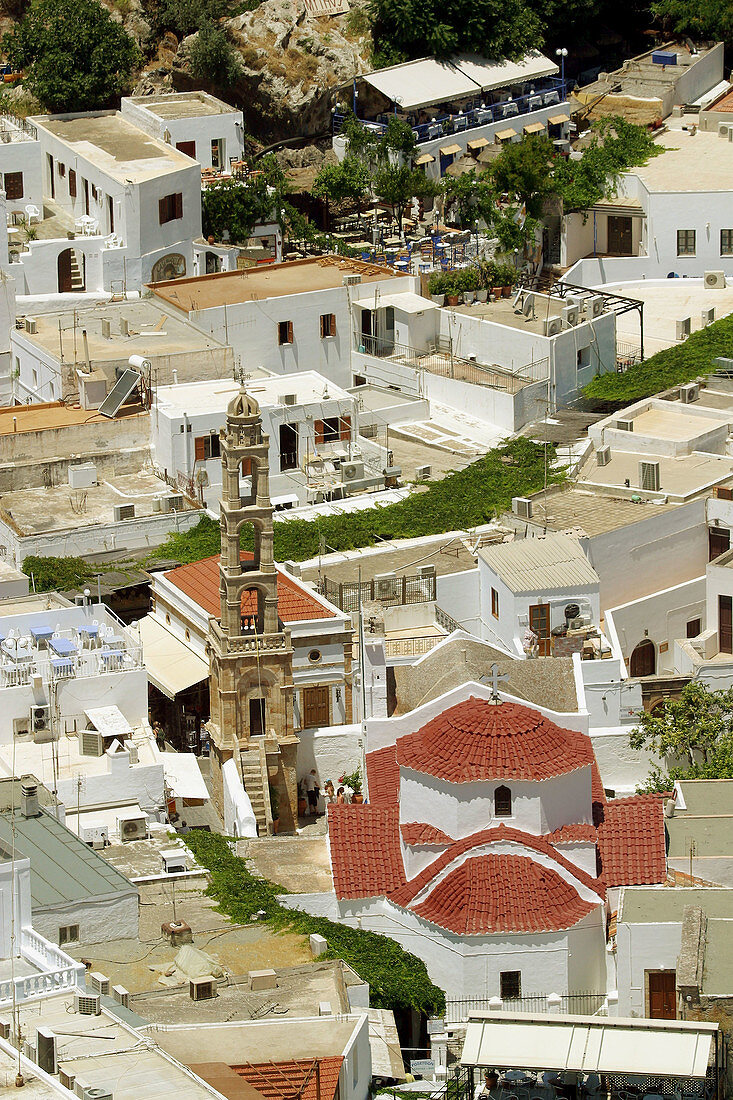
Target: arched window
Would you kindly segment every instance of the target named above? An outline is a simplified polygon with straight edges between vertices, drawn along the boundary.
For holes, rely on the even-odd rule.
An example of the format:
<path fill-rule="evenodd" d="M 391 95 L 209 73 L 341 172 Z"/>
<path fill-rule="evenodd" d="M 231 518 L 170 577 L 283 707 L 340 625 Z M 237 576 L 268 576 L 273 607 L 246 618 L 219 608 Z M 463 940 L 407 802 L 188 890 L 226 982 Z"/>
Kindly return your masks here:
<path fill-rule="evenodd" d="M 510 817 L 512 812 L 512 807 L 511 790 L 506 786 L 502 785 L 496 788 L 494 796 L 494 811 L 496 817 Z"/>
<path fill-rule="evenodd" d="M 649 639 L 643 639 L 634 649 L 631 655 L 630 664 L 630 675 L 633 677 L 642 677 L 655 675 L 656 671 L 656 651 L 654 643 Z"/>

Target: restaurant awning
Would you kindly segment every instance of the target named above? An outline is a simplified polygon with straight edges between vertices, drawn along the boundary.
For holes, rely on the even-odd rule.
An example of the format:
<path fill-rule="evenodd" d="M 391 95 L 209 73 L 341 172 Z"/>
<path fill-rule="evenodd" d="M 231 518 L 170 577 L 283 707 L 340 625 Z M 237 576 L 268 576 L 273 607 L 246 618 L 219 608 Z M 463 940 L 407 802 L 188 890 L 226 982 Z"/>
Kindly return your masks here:
<path fill-rule="evenodd" d="M 513 137 L 517 137 L 517 132 L 512 128 L 507 128 L 497 132 L 495 136 L 500 140 L 507 140 Z"/>
<path fill-rule="evenodd" d="M 713 1040 L 719 1025 L 684 1021 L 575 1016 L 470 1012 L 462 1056 L 463 1065 L 506 1068 L 571 1070 L 604 1074 L 643 1074 L 667 1077 L 702 1078 L 706 1076 Z"/>
<path fill-rule="evenodd" d="M 139 621 L 143 652 L 143 659 L 151 682 L 171 700 L 180 692 L 208 678 L 209 674 L 209 667 L 207 662 L 196 654 L 148 614 Z"/>
<path fill-rule="evenodd" d="M 173 796 L 190 800 L 209 801 L 209 793 L 200 769 L 196 755 L 192 753 L 167 753 L 161 753 L 165 781 Z"/>
<path fill-rule="evenodd" d="M 488 138 L 481 137 L 470 141 L 467 144 L 467 149 L 474 151 L 479 150 L 483 148 L 489 144 Z"/>
<path fill-rule="evenodd" d="M 420 165 L 431 163 L 435 161 L 435 157 L 429 153 L 424 153 L 415 159 L 415 164 L 419 166 Z"/>
<path fill-rule="evenodd" d="M 528 124 L 523 127 L 525 133 L 529 134 L 543 132 L 545 128 L 543 124 L 538 122 Z"/>
<path fill-rule="evenodd" d="M 559 125 L 570 122 L 570 117 L 566 114 L 558 114 L 548 117 L 548 122 L 553 125 Z"/>
<path fill-rule="evenodd" d="M 455 143 L 448 146 L 440 147 L 440 151 L 441 155 L 453 155 L 457 153 L 461 152 L 461 146 Z"/>
<path fill-rule="evenodd" d="M 517 62 L 506 61 L 498 62 L 475 55 L 463 55 L 453 60 L 463 73 L 470 77 L 485 91 L 506 87 L 512 84 L 521 83 L 557 74 L 559 70 L 558 65 L 539 53 L 534 51 Z"/>

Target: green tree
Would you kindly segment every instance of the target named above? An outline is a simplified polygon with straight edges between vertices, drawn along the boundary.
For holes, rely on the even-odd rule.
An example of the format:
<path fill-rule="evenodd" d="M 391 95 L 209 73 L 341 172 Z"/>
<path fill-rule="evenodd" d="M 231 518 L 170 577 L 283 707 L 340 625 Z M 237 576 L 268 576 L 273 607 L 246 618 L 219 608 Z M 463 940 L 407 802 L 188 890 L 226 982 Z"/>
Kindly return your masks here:
<path fill-rule="evenodd" d="M 26 71 L 25 84 L 46 110 L 57 113 L 95 110 L 114 105 L 129 86 L 132 74 L 142 60 L 132 39 L 97 0 L 34 0 L 28 12 L 12 32 L 3 37 L 2 48 L 13 65 Z"/>
<path fill-rule="evenodd" d="M 664 147 L 657 145 L 647 129 L 628 122 L 624 118 L 614 116 L 601 119 L 592 124 L 593 135 L 580 160 L 556 158 L 553 175 L 554 189 L 562 198 L 565 213 L 589 209 L 602 198 L 615 192 L 620 174 L 629 168 L 645 164 L 651 157 L 664 153 Z"/>
<path fill-rule="evenodd" d="M 482 222 L 487 226 L 493 225 L 497 212 L 497 193 L 490 173 L 472 170 L 458 177 L 447 176 L 442 180 L 446 211 L 451 213 L 451 220 L 464 229 L 472 227 L 476 222 Z"/>
<path fill-rule="evenodd" d="M 641 712 L 638 726 L 631 732 L 629 740 L 632 748 L 649 750 L 664 762 L 664 769 L 654 766 L 642 790 L 669 790 L 675 781 L 683 778 L 694 779 L 733 779 L 733 689 L 711 691 L 701 681 L 690 681 L 683 689 L 679 698 L 665 700 L 651 713 Z"/>
<path fill-rule="evenodd" d="M 229 0 L 153 0 L 146 5 L 146 15 L 156 36 L 166 31 L 172 31 L 180 37 L 191 35 L 207 26 L 211 27 L 218 20 L 227 15 L 229 7 Z"/>
<path fill-rule="evenodd" d="M 733 7 L 729 0 L 656 0 L 651 5 L 651 12 L 662 24 L 665 30 L 677 35 L 688 36 L 697 40 L 724 40 L 729 47 L 733 42 Z"/>
<path fill-rule="evenodd" d="M 500 155 L 490 168 L 497 190 L 508 194 L 524 205 L 528 214 L 536 218 L 541 214 L 545 199 L 554 189 L 552 172 L 553 166 L 553 147 L 549 139 L 543 136 L 526 136 L 521 142 L 504 144 Z"/>
<path fill-rule="evenodd" d="M 200 29 L 188 49 L 188 57 L 192 75 L 199 81 L 225 90 L 235 85 L 242 71 L 238 53 L 224 29 L 208 23 Z"/>
<path fill-rule="evenodd" d="M 526 0 L 453 0 L 449 5 L 443 0 L 371 0 L 370 9 L 376 53 L 379 61 L 385 63 L 426 56 L 445 58 L 462 51 L 475 52 L 488 57 L 517 59 L 542 44 L 542 26 L 540 18 Z"/>
<path fill-rule="evenodd" d="M 338 205 L 347 200 L 354 202 L 359 210 L 363 200 L 370 190 L 371 177 L 368 169 L 363 160 L 349 152 L 343 160 L 337 164 L 325 165 L 319 172 L 314 182 L 312 193 L 330 203 Z"/>
<path fill-rule="evenodd" d="M 285 177 L 274 155 L 268 155 L 257 162 L 255 168 L 247 179 L 228 178 L 206 188 L 202 195 L 202 220 L 204 237 L 211 235 L 221 241 L 226 230 L 232 243 L 239 244 L 246 242 L 257 222 L 281 221 L 283 204 L 287 189 Z"/>

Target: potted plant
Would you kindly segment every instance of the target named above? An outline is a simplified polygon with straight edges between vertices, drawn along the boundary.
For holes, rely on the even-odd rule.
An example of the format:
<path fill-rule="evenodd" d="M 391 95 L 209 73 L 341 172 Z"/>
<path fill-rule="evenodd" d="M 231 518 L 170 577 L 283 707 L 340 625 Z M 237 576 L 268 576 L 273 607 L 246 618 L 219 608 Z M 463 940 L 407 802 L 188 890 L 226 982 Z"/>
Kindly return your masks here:
<path fill-rule="evenodd" d="M 447 307 L 455 307 L 458 305 L 461 291 L 459 273 L 453 272 L 445 275 L 446 281 L 446 287 L 445 291 L 446 303 Z"/>
<path fill-rule="evenodd" d="M 351 788 L 353 792 L 352 803 L 362 804 L 364 800 L 362 790 L 362 780 L 360 768 L 358 767 L 351 773 L 346 773 L 341 776 L 340 783 L 344 786 Z"/>
<path fill-rule="evenodd" d="M 428 291 L 433 302 L 438 306 L 442 306 L 444 302 L 446 287 L 446 277 L 444 273 L 440 271 L 435 271 L 431 273 L 428 282 Z"/>
<path fill-rule="evenodd" d="M 460 274 L 460 281 L 463 294 L 463 299 L 465 304 L 472 304 L 475 299 L 479 284 L 479 277 L 477 269 L 472 266 L 463 270 Z"/>
<path fill-rule="evenodd" d="M 298 813 L 299 817 L 305 816 L 307 808 L 307 797 L 304 785 L 301 779 L 298 783 L 297 791 L 298 795 Z"/>
<path fill-rule="evenodd" d="M 516 272 L 513 266 L 509 264 L 502 264 L 498 273 L 500 277 L 498 281 L 502 289 L 502 293 L 504 297 L 510 297 L 513 285 L 516 280 Z"/>
<path fill-rule="evenodd" d="M 277 834 L 279 830 L 280 818 L 279 813 L 280 809 L 279 798 L 279 792 L 275 786 L 269 783 L 269 792 L 272 820 L 273 834 Z"/>

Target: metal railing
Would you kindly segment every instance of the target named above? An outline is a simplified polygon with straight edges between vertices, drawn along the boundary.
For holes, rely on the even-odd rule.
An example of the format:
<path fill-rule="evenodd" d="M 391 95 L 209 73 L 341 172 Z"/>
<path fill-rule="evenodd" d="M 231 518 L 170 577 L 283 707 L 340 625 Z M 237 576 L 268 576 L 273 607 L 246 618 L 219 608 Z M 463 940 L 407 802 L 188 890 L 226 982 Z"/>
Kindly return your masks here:
<path fill-rule="evenodd" d="M 419 123 L 412 127 L 418 144 L 460 133 L 493 123 L 506 121 L 510 125 L 513 118 L 552 106 L 559 110 L 566 100 L 566 85 L 561 78 L 548 78 L 541 82 L 534 82 L 539 85 L 530 93 L 502 102 L 487 104 L 477 101 L 468 105 L 467 109 L 456 114 L 447 113 L 428 122 Z M 359 120 L 368 129 L 380 134 L 386 131 L 388 115 L 384 115 L 374 120 Z M 348 116 L 337 112 L 333 117 L 333 134 L 340 133 Z"/>
<path fill-rule="evenodd" d="M 617 342 L 616 347 L 616 368 L 618 372 L 623 372 L 633 366 L 643 362 L 643 357 L 640 345 L 631 343 Z"/>
<path fill-rule="evenodd" d="M 355 338 L 355 350 L 361 353 L 398 362 L 417 370 L 424 370 L 436 375 L 491 388 L 514 394 L 531 382 L 548 380 L 549 374 L 549 359 L 545 358 L 523 366 L 515 371 L 505 370 L 500 367 L 489 367 L 457 355 L 450 350 L 440 350 L 437 345 L 422 350 L 381 337 L 358 334 Z"/>
<path fill-rule="evenodd" d="M 3 142 L 19 140 L 37 140 L 37 129 L 35 125 L 24 118 L 7 111 L 1 109 L 0 114 L 0 138 Z M 5 134 L 10 134 L 9 138 L 4 137 Z"/>
<path fill-rule="evenodd" d="M 462 629 L 459 623 L 446 612 L 436 604 L 435 613 L 436 622 L 450 633 Z"/>
<path fill-rule="evenodd" d="M 341 610 L 350 613 L 358 611 L 361 603 L 378 601 L 389 605 L 406 605 L 430 602 L 436 599 L 436 574 L 427 574 L 420 576 L 400 576 L 375 578 L 361 583 L 357 582 L 335 582 L 326 577 L 317 585 L 317 590 Z"/>
<path fill-rule="evenodd" d="M 606 994 L 601 992 L 592 992 L 586 991 L 572 994 L 538 994 L 505 999 L 482 997 L 446 1001 L 446 1023 L 455 1023 L 465 1020 L 471 1011 L 479 1011 L 500 1010 L 513 1012 L 544 1013 L 553 1011 L 568 1015 L 589 1015 L 600 1014 L 606 1005 Z"/>
<path fill-rule="evenodd" d="M 393 638 L 385 638 L 385 653 L 387 658 L 406 657 L 417 657 L 429 652 L 440 642 L 445 640 L 446 635 L 439 633 L 429 635 L 415 635 L 407 637 Z"/>

